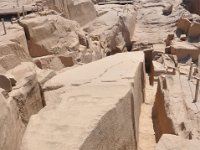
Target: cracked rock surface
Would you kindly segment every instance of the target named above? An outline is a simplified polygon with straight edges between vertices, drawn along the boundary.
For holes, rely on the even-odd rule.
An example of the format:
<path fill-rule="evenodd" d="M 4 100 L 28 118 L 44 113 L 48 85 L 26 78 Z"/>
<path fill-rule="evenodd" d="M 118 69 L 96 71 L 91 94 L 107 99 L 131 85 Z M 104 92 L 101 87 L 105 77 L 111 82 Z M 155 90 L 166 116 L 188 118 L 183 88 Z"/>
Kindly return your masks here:
<path fill-rule="evenodd" d="M 92 63 L 63 72 L 54 77 L 44 85 L 45 95 L 47 106 L 36 115 L 32 117 L 26 131 L 22 144 L 21 150 L 59 150 L 63 149 L 78 150 L 78 149 L 85 150 L 101 149 L 106 150 L 124 149 L 131 150 L 137 148 L 138 134 L 138 125 L 140 110 L 140 106 L 143 100 L 144 77 L 143 66 L 144 57 L 142 52 L 137 52 L 135 53 L 131 53 L 117 54 Z"/>

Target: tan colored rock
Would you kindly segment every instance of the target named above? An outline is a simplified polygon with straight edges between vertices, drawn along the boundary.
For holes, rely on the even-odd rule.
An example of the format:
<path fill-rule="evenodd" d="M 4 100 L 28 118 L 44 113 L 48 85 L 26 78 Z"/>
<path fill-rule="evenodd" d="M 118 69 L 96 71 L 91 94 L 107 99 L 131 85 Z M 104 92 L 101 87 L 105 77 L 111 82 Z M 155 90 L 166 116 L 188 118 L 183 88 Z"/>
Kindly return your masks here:
<path fill-rule="evenodd" d="M 200 23 L 192 23 L 190 28 L 188 32 L 188 36 L 192 38 L 199 38 L 200 36 Z"/>
<path fill-rule="evenodd" d="M 165 75 L 165 77 L 160 77 L 159 79 L 157 92 L 153 110 L 153 114 L 154 128 L 157 141 L 158 141 L 163 134 L 174 134 L 186 139 L 198 139 L 198 141 L 200 137 L 199 126 L 198 122 L 200 118 L 200 115 L 198 114 L 199 100 L 200 97 L 198 95 L 198 99 L 196 103 L 194 103 L 194 98 L 196 86 L 196 80 L 190 79 L 192 80 L 188 81 L 188 76 L 176 74 L 177 75 Z"/>
<path fill-rule="evenodd" d="M 19 150 L 20 145 L 21 141 L 25 128 L 24 124 L 21 122 L 21 118 L 20 118 L 18 109 L 15 102 L 13 101 L 9 101 L 9 100 L 4 98 L 0 91 L 0 128 L 1 128 L 0 133 L 0 149 L 3 150 Z M 1 92 L 2 89 L 0 89 Z"/>
<path fill-rule="evenodd" d="M 154 78 L 156 76 L 158 76 L 162 74 L 166 74 L 167 70 L 166 72 L 166 69 L 163 64 L 160 63 L 156 61 L 153 61 L 153 65 L 152 63 L 153 69 L 153 74 Z"/>
<path fill-rule="evenodd" d="M 6 72 L 7 81 L 8 83 L 10 78 L 11 82 L 13 79 L 18 80 L 15 84 L 17 85 L 13 87 L 13 90 L 9 93 L 0 88 L 0 144 L 0 149 L 3 150 L 19 150 L 19 149 L 24 132 L 30 116 L 36 113 L 42 108 L 43 108 L 44 103 L 42 99 L 41 94 L 40 88 L 38 83 L 35 71 L 35 67 L 33 63 L 31 63 L 25 62 L 19 65 L 18 65 L 14 68 Z M 3 82 L 1 78 L 0 84 L 4 83 Z"/>
<path fill-rule="evenodd" d="M 200 142 L 197 140 L 187 140 L 182 138 L 178 136 L 168 134 L 164 134 L 161 138 L 156 147 L 156 150 L 193 150 L 197 149 L 200 145 Z"/>
<path fill-rule="evenodd" d="M 66 56 L 62 55 L 58 56 L 52 55 L 47 55 L 49 56 L 38 57 L 33 59 L 35 64 L 41 69 L 51 69 L 57 71 L 62 69 L 66 67 L 70 67 L 74 65 L 74 62 L 72 57 L 70 56 Z"/>
<path fill-rule="evenodd" d="M 36 69 L 38 81 L 42 87 L 48 80 L 49 80 L 55 76 L 56 74 L 56 72 L 52 70 L 48 69 L 40 69 L 38 68 Z"/>
<path fill-rule="evenodd" d="M 30 56 L 28 50 L 27 43 L 23 28 L 18 25 L 15 24 L 11 25 L 6 23 L 7 30 L 7 34 L 5 35 L 0 35 L 0 65 L 2 69 L 2 72 L 0 73 L 5 73 L 6 71 L 15 67 L 23 61 L 30 61 Z"/>
<path fill-rule="evenodd" d="M 20 115 L 24 124 L 27 124 L 29 120 L 30 116 L 31 116 L 36 113 L 43 108 L 44 104 L 41 94 L 40 86 L 38 82 L 35 69 L 35 65 L 33 63 L 29 62 L 25 62 L 20 65 L 19 65 L 11 70 L 8 71 L 8 73 L 14 76 L 17 81 L 17 83 L 15 87 L 9 95 L 10 96 L 10 100 L 14 100 L 16 103 L 18 107 Z"/>
<path fill-rule="evenodd" d="M 80 25 L 84 25 L 89 22 L 95 19 L 96 17 L 96 11 L 94 7 L 94 5 L 91 1 L 91 0 L 57 0 L 48 0 L 48 2 L 47 4 L 52 8 L 62 13 L 67 18 L 71 20 L 73 20 L 77 21 Z"/>
<path fill-rule="evenodd" d="M 44 87 L 47 106 L 36 115 L 32 117 L 26 131 L 22 144 L 21 150 L 45 150 L 50 149 L 59 150 L 61 149 L 76 150 L 80 149 L 85 150 L 105 150 L 124 149 L 131 150 L 136 149 L 136 144 L 138 141 L 138 135 L 140 106 L 143 101 L 144 78 L 144 70 L 143 66 L 144 56 L 142 52 L 130 53 L 118 54 L 104 58 L 100 60 L 72 69 L 66 71 L 57 75 L 47 82 Z M 122 72 L 118 73 L 120 69 Z"/>
<path fill-rule="evenodd" d="M 12 90 L 12 85 L 10 79 L 9 81 L 9 77 L 8 79 L 5 75 L 0 74 L 0 88 L 4 89 L 6 92 L 11 92 Z"/>
<path fill-rule="evenodd" d="M 184 18 L 179 18 L 181 19 L 177 20 L 176 25 L 178 30 L 179 29 L 180 30 L 187 35 L 191 25 L 191 23 L 188 19 Z"/>
<path fill-rule="evenodd" d="M 166 46 L 168 46 L 172 43 L 171 42 L 174 38 L 174 34 L 172 33 L 173 34 L 168 34 L 166 41 L 165 39 Z"/>
<path fill-rule="evenodd" d="M 186 16 L 190 15 L 191 16 L 189 12 L 181 5 L 182 0 L 169 1 L 171 0 L 158 0 L 160 1 L 152 0 L 147 0 L 149 1 L 141 0 L 136 0 L 135 2 L 134 0 L 134 5 L 138 8 L 137 13 L 137 23 L 136 28 L 134 34 L 134 40 L 138 42 L 143 43 L 147 41 L 148 43 L 157 44 L 163 43 L 163 39 L 165 39 L 169 33 L 171 33 L 175 31 L 176 30 L 176 26 L 175 25 L 177 20 L 182 16 Z M 168 4 L 169 3 L 173 4 L 173 10 L 171 14 L 167 16 L 163 15 L 162 13 L 163 7 L 167 6 Z M 155 14 L 156 11 L 156 16 Z"/>
<path fill-rule="evenodd" d="M 136 14 L 134 9 L 133 6 L 129 5 L 128 7 L 126 6 L 116 9 L 117 10 L 108 7 L 110 11 L 99 17 L 90 23 L 85 26 L 84 25 L 84 30 L 89 33 L 90 38 L 94 41 L 100 41 L 102 50 L 103 51 L 109 55 L 109 54 L 113 54 L 121 52 L 126 49 L 130 51 L 132 47 L 132 42 L 131 42 L 135 27 L 136 19 Z"/>
<path fill-rule="evenodd" d="M 163 9 L 163 15 L 170 15 L 171 14 L 173 9 L 173 5 L 171 4 L 166 5 Z"/>
<path fill-rule="evenodd" d="M 15 86 L 17 82 L 14 76 L 12 75 L 6 74 L 6 76 L 10 81 L 12 86 Z"/>
<path fill-rule="evenodd" d="M 189 56 L 193 58 L 194 61 L 197 61 L 198 60 L 198 56 L 200 53 L 200 48 L 191 43 L 190 43 L 186 41 L 173 41 L 171 45 L 171 54 L 172 54 L 177 56 L 178 60 L 181 60 Z"/>
<path fill-rule="evenodd" d="M 70 67 L 74 65 L 74 62 L 72 57 L 70 56 L 59 56 L 59 58 L 62 64 L 66 67 Z"/>
<path fill-rule="evenodd" d="M 79 39 L 83 39 L 84 37 L 84 33 L 76 22 L 69 20 L 66 19 L 58 15 L 54 15 L 52 14 L 50 15 L 40 16 L 36 15 L 32 15 L 28 16 L 24 19 L 20 20 L 20 24 L 25 28 L 25 31 L 27 36 L 30 54 L 33 57 L 38 57 L 55 54 L 65 53 L 69 51 L 74 51 L 78 49 L 80 44 Z"/>
<path fill-rule="evenodd" d="M 33 59 L 36 65 L 41 69 L 49 69 L 56 70 L 56 71 L 60 70 L 65 67 L 64 65 L 58 57 L 53 55 L 47 55 L 49 56 L 38 57 Z"/>

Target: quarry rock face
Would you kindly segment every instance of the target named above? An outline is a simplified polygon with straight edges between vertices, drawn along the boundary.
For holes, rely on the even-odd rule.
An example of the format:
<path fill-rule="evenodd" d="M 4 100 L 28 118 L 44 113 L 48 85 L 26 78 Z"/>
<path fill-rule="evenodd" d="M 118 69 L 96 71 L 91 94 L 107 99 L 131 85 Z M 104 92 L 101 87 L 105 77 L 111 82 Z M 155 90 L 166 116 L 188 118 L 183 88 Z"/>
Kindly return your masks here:
<path fill-rule="evenodd" d="M 48 0 L 48 5 L 52 8 L 62 13 L 67 18 L 71 20 L 73 20 L 77 21 L 80 25 L 84 25 L 93 20 L 96 18 L 96 11 L 94 5 L 91 0 Z"/>
<path fill-rule="evenodd" d="M 180 149 L 185 150 L 193 150 L 197 148 L 198 146 L 199 148 L 200 142 L 197 140 L 187 140 L 182 138 L 178 136 L 166 134 L 164 134 L 160 140 L 156 147 L 156 150 L 176 150 Z"/>
<path fill-rule="evenodd" d="M 35 70 L 35 66 L 33 63 L 29 62 L 24 62 L 12 69 L 7 71 L 6 74 L 8 74 L 13 77 L 11 78 L 17 80 L 14 82 L 16 82 L 14 86 L 10 89 L 5 91 L 1 88 L 0 97 L 0 103 L 1 111 L 0 124 L 1 128 L 0 133 L 0 148 L 3 150 L 18 150 L 20 146 L 22 137 L 26 126 L 28 122 L 30 117 L 44 107 L 44 102 L 43 102 L 39 84 L 37 80 L 37 78 Z M 10 83 L 6 83 L 10 86 L 12 86 L 10 81 Z M 2 84 L 3 79 L 2 81 L 1 79 L 1 84 Z M 7 76 L 9 81 L 9 76 Z M 3 83 L 6 84 L 4 81 Z"/>
<path fill-rule="evenodd" d="M 35 69 L 35 65 L 34 64 L 30 62 L 25 62 L 27 63 L 22 63 L 13 69 L 11 70 L 9 70 L 9 74 L 13 75 L 16 78 L 17 82 L 16 86 L 15 86 L 10 94 L 11 99 L 15 100 L 19 109 L 19 112 L 23 122 L 26 124 L 27 124 L 30 117 L 32 115 L 36 113 L 41 109 L 42 109 L 44 105 L 43 102 L 41 95 L 40 86 L 38 82 Z"/>
<path fill-rule="evenodd" d="M 35 15 L 37 16 L 31 16 L 21 20 L 20 22 L 21 24 L 25 29 L 26 34 L 28 39 L 28 43 L 30 54 L 33 57 L 39 57 L 48 55 L 53 54 L 68 53 L 69 50 L 77 50 L 80 44 L 79 41 L 79 37 L 80 37 L 82 33 L 80 29 L 78 24 L 76 22 L 68 20 L 58 15 L 51 15 L 39 16 Z"/>
<path fill-rule="evenodd" d="M 0 36 L 0 50 L 1 48 L 0 55 L 0 69 L 1 73 L 5 73 L 6 71 L 15 67 L 22 61 L 30 61 L 30 56 L 28 50 L 27 43 L 23 28 L 18 25 L 9 25 L 9 24 L 7 25 L 9 30 L 8 29 L 7 35 L 3 36 Z M 15 34 L 12 33 L 14 32 Z M 12 60 L 14 61 L 9 61 Z"/>
<path fill-rule="evenodd" d="M 90 38 L 94 41 L 100 41 L 100 45 L 105 50 L 102 50 L 106 53 L 112 54 L 117 53 L 124 51 L 130 51 L 132 47 L 132 42 L 131 42 L 135 27 L 136 19 L 136 13 L 133 6 L 124 6 L 118 7 L 120 6 L 113 6 L 117 8 L 116 9 L 112 9 L 113 5 L 110 5 L 105 8 L 102 6 L 98 6 L 97 9 L 99 13 L 103 13 L 103 15 L 102 15 L 95 20 L 85 26 L 84 25 L 84 30 L 89 33 Z"/>
<path fill-rule="evenodd" d="M 199 96 L 198 91 L 200 67 L 200 17 L 198 11 L 200 7 L 198 0 L 173 0 L 136 0 L 132 1 L 122 0 L 17 0 L 0 0 L 0 18 L 4 18 L 0 24 L 0 150 L 148 150 L 163 150 L 196 149 L 200 146 L 199 115 Z"/>
<path fill-rule="evenodd" d="M 21 122 L 20 117 L 18 114 L 18 110 L 15 102 L 13 101 L 9 101 L 0 93 L 0 124 L 1 128 L 0 133 L 0 149 L 5 150 L 18 150 L 19 148 L 25 127 L 23 123 Z M 1 89 L 0 89 L 1 92 L 3 90 Z"/>
<path fill-rule="evenodd" d="M 45 92 L 44 95 L 47 106 L 36 115 L 32 117 L 29 123 L 23 139 L 21 150 L 39 150 L 52 149 L 56 150 L 65 149 L 81 149 L 85 150 L 92 149 L 103 149 L 107 150 L 122 149 L 132 150 L 137 148 L 138 134 L 140 106 L 143 101 L 144 91 L 144 70 L 143 65 L 144 57 L 142 52 L 135 52 L 137 53 L 115 54 L 117 55 L 107 57 L 101 60 L 84 65 L 61 73 L 54 77 L 46 83 L 43 88 Z M 122 75 L 118 71 L 118 70 L 124 71 Z M 87 71 L 87 75 L 83 73 Z"/>
<path fill-rule="evenodd" d="M 196 85 L 195 80 L 188 81 L 188 80 L 187 76 L 181 75 L 175 74 L 177 75 L 167 75 L 164 77 L 160 77 L 154 106 L 153 111 L 154 128 L 155 130 L 157 140 L 159 140 L 163 133 L 164 134 L 175 134 L 184 138 L 189 139 L 199 139 L 199 133 L 198 122 L 199 118 L 198 109 L 199 102 L 195 103 L 194 102 L 194 98 Z M 170 89 L 175 89 L 173 90 L 168 90 Z"/>

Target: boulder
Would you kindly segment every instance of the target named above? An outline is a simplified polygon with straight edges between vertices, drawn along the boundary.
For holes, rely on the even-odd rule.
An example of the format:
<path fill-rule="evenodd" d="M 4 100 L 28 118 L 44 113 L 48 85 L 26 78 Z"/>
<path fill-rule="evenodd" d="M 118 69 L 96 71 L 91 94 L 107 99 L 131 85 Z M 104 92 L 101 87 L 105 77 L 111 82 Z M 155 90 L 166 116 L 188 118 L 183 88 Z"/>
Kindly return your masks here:
<path fill-rule="evenodd" d="M 62 55 L 58 56 L 52 55 L 47 55 L 49 56 L 38 57 L 33 59 L 34 63 L 41 69 L 51 69 L 57 71 L 62 69 L 66 67 L 70 67 L 74 65 L 74 62 L 72 57 L 70 56 L 66 56 Z"/>
<path fill-rule="evenodd" d="M 173 5 L 171 4 L 166 5 L 163 9 L 163 15 L 167 15 L 166 16 L 171 14 L 173 9 Z"/>
<path fill-rule="evenodd" d="M 200 23 L 194 22 L 193 24 L 192 22 L 190 29 L 189 27 L 188 36 L 191 38 L 199 38 L 200 36 Z"/>
<path fill-rule="evenodd" d="M 35 66 L 33 63 L 29 62 L 25 62 L 8 71 L 8 73 L 14 76 L 17 82 L 16 86 L 13 88 L 12 92 L 9 93 L 9 97 L 10 101 L 15 101 L 19 110 L 19 113 L 23 122 L 26 125 L 28 123 L 30 116 L 37 113 L 38 111 L 42 109 L 44 105 L 44 101 L 42 98 L 41 91 L 39 83 L 37 79 L 37 75 L 35 70 Z"/>
<path fill-rule="evenodd" d="M 30 57 L 28 50 L 26 38 L 23 28 L 16 24 L 11 24 L 11 25 L 6 23 L 7 29 L 7 34 L 5 35 L 0 36 L 0 67 L 1 73 L 5 73 L 6 71 L 15 67 L 23 61 L 29 61 L 31 60 Z M 16 34 L 13 34 L 14 33 Z"/>
<path fill-rule="evenodd" d="M 65 53 L 72 51 L 78 50 L 80 43 L 79 39 L 81 39 L 81 43 L 82 42 L 84 37 L 84 33 L 80 28 L 78 24 L 74 21 L 68 20 L 58 15 L 54 14 L 49 14 L 45 15 L 39 14 L 41 15 L 32 15 L 28 16 L 24 19 L 20 20 L 20 24 L 25 28 L 25 30 L 27 37 L 30 55 L 35 58 L 36 57 L 41 57 L 43 56 L 56 54 Z"/>
<path fill-rule="evenodd" d="M 94 5 L 91 0 L 56 0 L 48 0 L 48 6 L 53 9 L 62 13 L 67 18 L 71 20 L 73 20 L 77 21 L 80 25 L 84 25 L 91 21 L 95 19 L 97 15 L 96 16 L 96 11 Z"/>
<path fill-rule="evenodd" d="M 33 59 L 36 65 L 41 69 L 51 69 L 56 71 L 60 70 L 65 67 L 64 65 L 58 57 L 53 55 L 47 55 L 49 56 L 38 57 Z"/>
<path fill-rule="evenodd" d="M 165 39 L 166 46 L 168 46 L 172 43 L 171 42 L 174 38 L 174 33 L 170 33 L 172 34 L 168 34 L 166 41 Z"/>
<path fill-rule="evenodd" d="M 25 129 L 25 125 L 23 124 L 19 115 L 18 107 L 17 106 L 15 102 L 16 101 L 10 101 L 3 96 L 1 91 L 3 90 L 1 88 L 0 91 L 0 129 L 1 127 L 0 134 L 0 149 L 3 150 L 19 150 L 19 149 L 21 142 L 22 137 Z"/>
<path fill-rule="evenodd" d="M 134 32 L 136 20 L 136 15 L 135 11 L 133 7 L 129 5 L 128 7 L 122 7 L 119 9 L 114 9 L 110 8 L 108 12 L 99 17 L 90 23 L 84 26 L 84 30 L 89 33 L 90 38 L 94 41 L 99 41 L 101 46 L 102 51 L 103 51 L 109 55 L 109 54 L 113 54 L 121 52 L 126 50 L 130 51 L 132 47 L 132 37 Z M 90 44 L 89 47 L 91 48 Z"/>
<path fill-rule="evenodd" d="M 178 29 L 182 32 L 187 35 L 191 25 L 191 22 L 186 18 L 182 18 L 178 19 L 176 23 L 177 29 Z"/>
<path fill-rule="evenodd" d="M 198 59 L 198 57 L 200 53 L 200 48 L 196 46 L 192 43 L 190 43 L 186 41 L 173 41 L 171 45 L 171 54 L 176 55 L 179 61 L 180 61 L 185 58 L 189 56 L 193 58 L 193 61 L 197 61 Z"/>
<path fill-rule="evenodd" d="M 62 149 L 75 150 L 81 149 L 84 150 L 107 150 L 118 149 L 135 150 L 137 149 L 140 108 L 141 103 L 144 101 L 144 63 L 144 57 L 143 52 L 134 52 L 130 53 L 126 53 L 113 55 L 91 63 L 65 71 L 57 75 L 43 85 L 45 99 L 47 106 L 36 115 L 32 116 L 23 139 L 21 150 L 47 150 L 51 149 L 58 150 Z M 119 70 L 123 71 L 119 74 Z"/>
<path fill-rule="evenodd" d="M 193 150 L 200 146 L 200 141 L 196 140 L 187 140 L 182 138 L 178 136 L 168 134 L 164 134 L 161 138 L 157 145 L 155 150 Z"/>
<path fill-rule="evenodd" d="M 0 88 L 5 90 L 7 92 L 11 92 L 12 90 L 12 85 L 10 79 L 8 78 L 4 75 L 0 74 Z"/>

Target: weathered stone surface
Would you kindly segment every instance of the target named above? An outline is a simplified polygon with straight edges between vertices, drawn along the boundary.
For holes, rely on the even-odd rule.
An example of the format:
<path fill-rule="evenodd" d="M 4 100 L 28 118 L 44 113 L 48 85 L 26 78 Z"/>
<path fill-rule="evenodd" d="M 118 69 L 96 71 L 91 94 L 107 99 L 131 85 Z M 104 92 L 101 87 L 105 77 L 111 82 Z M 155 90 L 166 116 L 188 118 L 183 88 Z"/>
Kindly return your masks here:
<path fill-rule="evenodd" d="M 0 69 L 1 71 L 1 73 L 5 73 L 6 71 L 15 67 L 22 61 L 30 61 L 30 56 L 28 50 L 27 43 L 23 28 L 18 25 L 14 24 L 13 25 L 7 24 L 6 23 L 7 29 L 7 34 L 5 35 L 1 35 L 0 33 L 0 65 L 2 69 Z"/>
<path fill-rule="evenodd" d="M 191 22 L 186 18 L 181 18 L 177 20 L 176 24 L 177 28 L 183 32 L 183 33 L 187 35 L 191 25 Z"/>
<path fill-rule="evenodd" d="M 52 14 L 49 15 L 41 16 L 36 15 L 28 16 L 24 19 L 20 20 L 20 24 L 25 28 L 25 30 L 27 37 L 30 55 L 33 57 L 38 57 L 55 54 L 66 53 L 69 51 L 73 51 L 78 50 L 80 43 L 79 39 L 83 39 L 84 37 L 84 33 L 80 28 L 78 24 L 74 21 L 68 20 L 58 15 Z"/>
<path fill-rule="evenodd" d="M 19 150 L 21 143 L 22 137 L 24 133 L 25 128 L 29 120 L 30 116 L 38 112 L 45 104 L 42 98 L 41 90 L 37 78 L 35 70 L 35 65 L 30 62 L 24 62 L 12 69 L 8 70 L 4 76 L 0 75 L 8 82 L 9 86 L 13 90 L 7 90 L 7 88 L 3 88 L 7 91 L 3 91 L 0 88 L 0 145 L 0 150 Z M 0 84 L 4 83 L 1 77 Z M 12 87 L 13 84 L 13 89 Z"/>
<path fill-rule="evenodd" d="M 84 30 L 89 33 L 89 35 L 92 41 L 98 41 L 100 42 L 100 46 L 104 53 L 110 54 L 111 53 L 112 54 L 124 51 L 130 51 L 132 47 L 132 37 L 134 32 L 136 20 L 136 14 L 133 6 L 129 5 L 128 7 L 126 6 L 122 7 L 116 6 L 116 10 L 111 8 L 112 4 L 111 6 L 107 6 L 109 11 L 85 26 L 84 25 Z M 100 8 L 103 6 L 98 6 L 99 8 L 97 9 L 102 10 L 100 9 L 104 10 L 106 8 Z"/>
<path fill-rule="evenodd" d="M 3 150 L 19 150 L 20 145 L 23 133 L 25 129 L 25 127 L 23 123 L 22 124 L 19 114 L 18 109 L 15 102 L 13 101 L 9 101 L 9 100 L 4 98 L 0 91 L 0 94 L 0 133 L 0 149 Z M 2 89 L 0 89 L 1 92 Z"/>
<path fill-rule="evenodd" d="M 64 65 L 58 57 L 53 55 L 47 55 L 49 56 L 38 57 L 33 59 L 35 64 L 41 69 L 50 69 L 55 70 L 57 71 L 62 69 L 63 67 L 64 69 Z"/>
<path fill-rule="evenodd" d="M 189 56 L 191 56 L 192 57 L 194 61 L 197 61 L 198 60 L 198 56 L 200 53 L 200 48 L 191 43 L 190 43 L 186 41 L 180 41 L 182 42 L 177 41 L 173 41 L 171 45 L 171 54 L 176 55 L 178 59 L 179 60 L 183 59 Z"/>
<path fill-rule="evenodd" d="M 153 65 L 152 63 L 153 68 L 152 72 L 154 77 L 157 76 L 162 75 L 160 74 L 165 74 L 167 72 L 166 69 L 163 64 L 156 61 L 153 61 Z"/>
<path fill-rule="evenodd" d="M 72 57 L 70 56 L 66 56 L 62 55 L 58 56 L 52 55 L 47 55 L 49 56 L 38 57 L 33 59 L 34 63 L 41 69 L 51 69 L 57 71 L 62 69 L 66 67 L 70 67 L 74 65 L 74 61 Z"/>
<path fill-rule="evenodd" d="M 188 32 L 188 36 L 192 38 L 199 38 L 200 36 L 200 23 L 194 23 L 196 22 L 192 23 L 190 28 Z"/>
<path fill-rule="evenodd" d="M 96 11 L 94 7 L 94 5 L 91 1 L 91 0 L 57 0 L 48 0 L 47 4 L 52 8 L 62 13 L 66 18 L 77 21 L 80 25 L 84 25 L 89 22 L 95 19 L 96 17 Z"/>
<path fill-rule="evenodd" d="M 174 38 L 174 33 L 171 33 L 170 35 L 169 33 L 165 41 L 166 45 L 167 46 L 168 46 L 172 43 L 171 42 Z"/>
<path fill-rule="evenodd" d="M 56 72 L 52 70 L 48 69 L 40 69 L 38 68 L 36 69 L 38 81 L 42 87 L 48 80 L 49 80 L 55 76 L 56 74 Z"/>
<path fill-rule="evenodd" d="M 161 138 L 156 147 L 156 150 L 193 150 L 198 149 L 196 148 L 200 146 L 200 141 L 196 140 L 187 140 L 182 138 L 178 136 L 168 134 L 164 134 Z"/>
<path fill-rule="evenodd" d="M 171 14 L 173 9 L 173 5 L 171 4 L 167 4 L 163 9 L 163 15 L 170 15 Z"/>
<path fill-rule="evenodd" d="M 20 115 L 24 124 L 27 124 L 29 120 L 30 116 L 36 113 L 42 108 L 43 108 L 43 100 L 41 96 L 41 93 L 39 84 L 37 78 L 34 64 L 30 62 L 25 62 L 20 65 L 19 65 L 11 70 L 8 71 L 8 73 L 14 76 L 17 81 L 17 83 L 15 87 L 14 87 L 12 91 L 9 95 L 10 96 L 10 100 L 14 100 L 16 103 L 18 107 Z"/>
<path fill-rule="evenodd" d="M 160 1 L 152 0 L 134 0 L 134 5 L 138 8 L 137 13 L 137 23 L 134 34 L 134 40 L 141 43 L 145 43 L 146 42 L 152 44 L 158 44 L 163 43 L 163 41 L 167 36 L 170 33 L 174 32 L 176 25 L 175 27 L 176 21 L 182 16 L 186 16 L 191 14 L 186 10 L 185 10 L 181 4 L 182 0 L 176 0 L 172 2 L 171 0 L 158 0 Z M 167 16 L 163 15 L 162 12 L 163 8 L 169 3 L 173 4 L 173 10 L 171 14 Z"/>
<path fill-rule="evenodd" d="M 198 109 L 200 103 L 199 102 L 199 98 L 198 96 L 198 100 L 195 104 L 194 102 L 194 98 L 196 85 L 196 80 L 191 79 L 191 81 L 188 81 L 188 77 L 184 75 L 181 75 L 178 74 L 174 75 L 165 75 L 165 77 L 160 77 L 157 91 L 156 98 L 153 110 L 153 114 L 154 126 L 157 141 L 159 140 L 163 133 L 164 134 L 175 134 L 180 136 L 186 139 L 199 139 L 200 135 L 198 122 L 200 118 L 199 114 L 196 112 L 200 111 Z"/>
<path fill-rule="evenodd" d="M 46 83 L 44 87 L 47 106 L 36 115 L 32 116 L 23 139 L 21 150 L 58 150 L 63 149 L 76 150 L 80 149 L 85 150 L 107 150 L 124 149 L 131 150 L 135 149 L 138 141 L 138 134 L 140 106 L 143 101 L 144 91 L 144 70 L 143 65 L 144 57 L 142 52 L 118 54 L 72 69 L 68 70 L 54 77 Z M 123 71 L 119 74 L 119 70 Z"/>
<path fill-rule="evenodd" d="M 8 78 L 4 75 L 0 74 L 0 88 L 4 89 L 7 93 L 8 92 L 12 91 L 12 85 L 10 79 Z"/>

